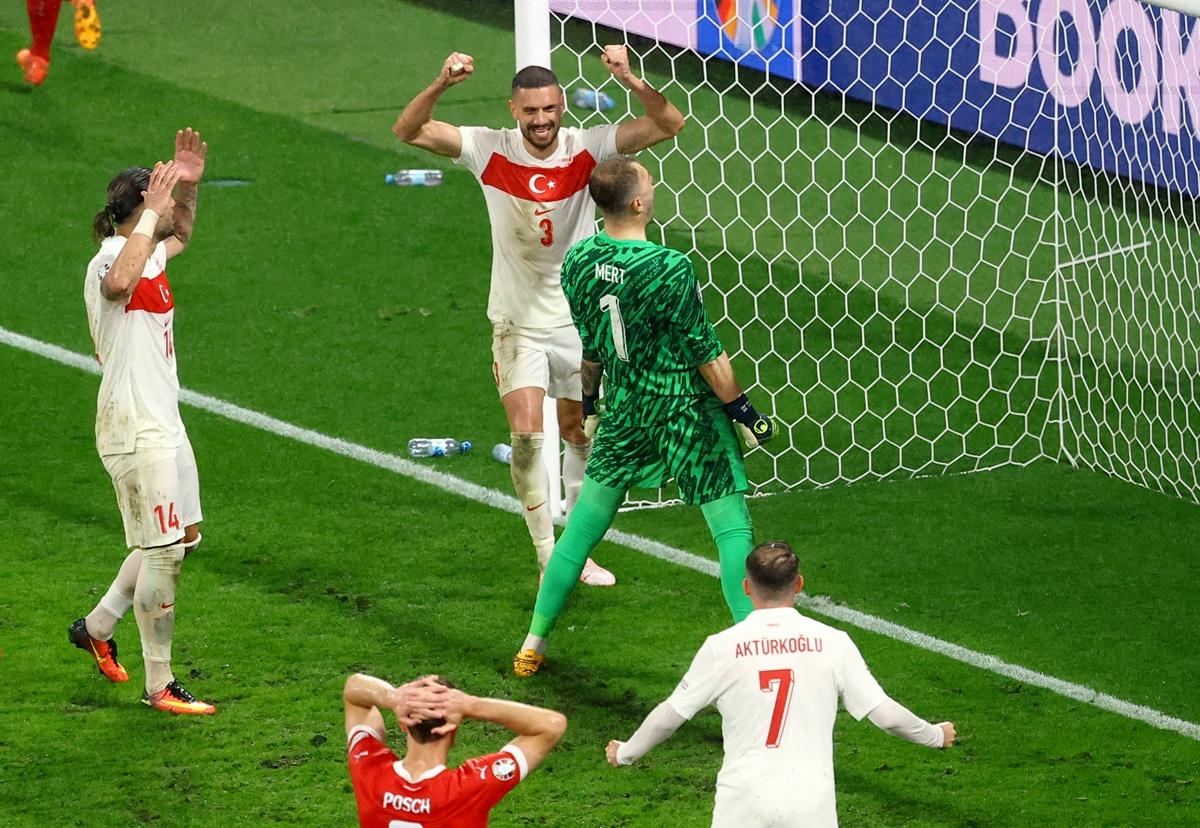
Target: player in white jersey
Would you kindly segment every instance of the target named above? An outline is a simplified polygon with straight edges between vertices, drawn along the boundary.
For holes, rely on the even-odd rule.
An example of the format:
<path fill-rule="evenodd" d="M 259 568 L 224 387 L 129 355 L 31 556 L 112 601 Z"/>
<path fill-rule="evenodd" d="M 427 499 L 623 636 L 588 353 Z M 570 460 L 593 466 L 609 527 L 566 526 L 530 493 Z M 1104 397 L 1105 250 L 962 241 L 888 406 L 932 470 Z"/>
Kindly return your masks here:
<path fill-rule="evenodd" d="M 755 609 L 745 620 L 707 639 L 673 694 L 647 717 L 628 742 L 613 741 L 606 747 L 607 760 L 615 767 L 633 763 L 706 706 L 715 703 L 722 717 L 724 761 L 717 777 L 713 828 L 823 828 L 836 825 L 832 734 L 839 697 L 847 711 L 858 721 L 865 716 L 888 733 L 931 748 L 951 747 L 956 736 L 953 723 L 929 724 L 889 698 L 871 674 L 848 634 L 799 614 L 793 603 L 803 584 L 795 554 L 785 542 L 770 542 L 756 547 L 747 559 L 745 589 Z"/>
<path fill-rule="evenodd" d="M 560 266 L 571 244 L 595 233 L 595 208 L 586 186 L 594 165 L 615 155 L 634 153 L 677 135 L 684 125 L 683 115 L 651 86 L 631 72 L 626 46 L 605 46 L 601 57 L 607 69 L 640 100 L 646 115 L 616 124 L 581 129 L 560 127 L 566 101 L 554 73 L 544 67 L 528 66 L 514 76 L 509 109 L 517 128 L 460 127 L 431 118 L 434 106 L 445 90 L 468 79 L 476 71 L 472 56 L 456 52 L 447 57 L 436 80 L 408 104 L 392 130 L 402 141 L 451 159 L 470 170 L 481 183 L 490 219 L 493 253 L 488 315 L 493 325 L 494 376 L 511 431 L 512 450 L 511 475 L 542 572 L 555 546 L 547 476 L 540 457 L 543 444 L 543 401 L 547 394 L 556 399 L 559 429 L 566 445 L 563 474 L 568 512 L 578 497 L 592 440 L 582 429 L 584 415 L 580 381 L 581 343 L 560 285 Z M 589 558 L 579 579 L 586 584 L 612 586 L 616 578 Z"/>
<path fill-rule="evenodd" d="M 93 230 L 102 246 L 87 268 L 84 289 L 89 325 L 102 375 L 97 404 L 96 443 L 101 460 L 112 479 L 124 525 L 128 554 L 111 586 L 92 611 L 69 627 L 69 641 L 92 656 L 101 672 L 113 682 L 129 680 L 119 661 L 113 631 L 132 605 L 140 634 L 145 665 L 144 703 L 155 709 L 178 714 L 212 714 L 216 707 L 193 697 L 172 675 L 171 660 L 176 586 L 182 563 L 201 541 L 198 526 L 202 518 L 196 462 L 178 408 L 179 391 L 173 326 L 174 299 L 166 273 L 166 262 L 185 250 L 193 229 L 199 181 L 203 173 L 207 146 L 190 127 L 177 133 L 173 160 L 150 169 L 135 167 L 123 171 L 108 185 L 106 206 L 96 216 Z"/>

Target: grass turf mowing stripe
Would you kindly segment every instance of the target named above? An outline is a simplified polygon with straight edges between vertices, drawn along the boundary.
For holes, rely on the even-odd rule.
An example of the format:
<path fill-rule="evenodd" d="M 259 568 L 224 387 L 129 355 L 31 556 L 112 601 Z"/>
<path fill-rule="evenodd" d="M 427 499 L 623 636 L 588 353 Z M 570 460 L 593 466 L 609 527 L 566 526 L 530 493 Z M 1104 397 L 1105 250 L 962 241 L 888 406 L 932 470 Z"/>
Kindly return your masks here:
<path fill-rule="evenodd" d="M 796 603 L 810 611 L 964 663 L 1132 719 L 1200 741 L 1200 725 L 1070 682 L 981 653 L 832 602 L 825 597 L 800 595 Z M 393 472 L 503 511 L 518 512 L 519 506 L 515 498 L 400 457 L 294 425 L 220 399 L 183 389 L 180 398 L 185 404 L 267 432 L 313 446 Z M 719 565 L 710 559 L 631 533 L 610 529 L 604 539 L 713 577 L 719 577 Z M 0 342 L 91 374 L 101 373 L 93 358 L 0 327 Z"/>

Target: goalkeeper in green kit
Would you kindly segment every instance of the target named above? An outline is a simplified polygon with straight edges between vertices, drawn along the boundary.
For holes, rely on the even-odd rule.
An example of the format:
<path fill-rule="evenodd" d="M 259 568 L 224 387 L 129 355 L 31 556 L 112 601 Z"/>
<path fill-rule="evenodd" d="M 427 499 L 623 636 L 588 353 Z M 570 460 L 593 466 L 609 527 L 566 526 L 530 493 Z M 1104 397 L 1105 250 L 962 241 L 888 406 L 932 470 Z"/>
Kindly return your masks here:
<path fill-rule="evenodd" d="M 684 254 L 648 241 L 645 233 L 653 211 L 654 185 L 648 170 L 628 156 L 601 162 L 590 175 L 589 191 L 605 219 L 605 231 L 572 246 L 562 265 L 562 286 L 584 346 L 581 370 L 586 433 L 596 436 L 580 496 L 546 568 L 526 641 L 513 661 L 517 676 L 535 675 L 544 661 L 546 641 L 592 549 L 602 540 L 630 487 L 659 485 L 673 477 L 685 502 L 700 506 L 718 548 L 723 594 L 736 623 L 753 609 L 742 589 L 746 558 L 754 546 L 750 516 L 744 499 L 747 483 L 740 442 L 748 448 L 771 439 L 775 429 L 770 419 L 755 410 L 739 387 L 729 360 L 704 310 L 692 264 Z M 596 408 L 601 378 L 607 374 L 603 424 Z"/>

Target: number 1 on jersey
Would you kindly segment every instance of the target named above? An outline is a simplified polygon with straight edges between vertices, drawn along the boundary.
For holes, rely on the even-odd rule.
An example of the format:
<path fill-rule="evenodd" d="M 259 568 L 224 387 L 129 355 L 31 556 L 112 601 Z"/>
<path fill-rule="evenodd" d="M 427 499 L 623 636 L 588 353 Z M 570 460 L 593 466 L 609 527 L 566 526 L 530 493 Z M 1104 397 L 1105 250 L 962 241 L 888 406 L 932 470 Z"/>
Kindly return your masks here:
<path fill-rule="evenodd" d="M 790 702 L 793 684 L 793 671 L 789 669 L 783 670 L 767 670 L 759 672 L 759 678 L 760 690 L 767 693 L 776 692 L 776 697 L 765 747 L 774 748 L 779 746 L 783 727 L 785 723 Z"/>
<path fill-rule="evenodd" d="M 620 306 L 618 297 L 611 294 L 606 294 L 599 299 L 599 306 L 602 312 L 609 312 L 611 321 L 613 342 L 618 358 L 625 362 L 629 361 L 625 335 L 625 328 L 623 320 L 620 314 Z"/>

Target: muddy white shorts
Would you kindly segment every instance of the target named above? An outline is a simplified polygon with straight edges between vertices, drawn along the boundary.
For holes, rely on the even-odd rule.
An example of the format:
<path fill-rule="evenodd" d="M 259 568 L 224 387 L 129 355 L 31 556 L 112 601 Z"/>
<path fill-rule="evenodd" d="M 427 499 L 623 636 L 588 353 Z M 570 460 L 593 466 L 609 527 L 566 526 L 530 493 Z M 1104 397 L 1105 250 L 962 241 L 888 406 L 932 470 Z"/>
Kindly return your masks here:
<path fill-rule="evenodd" d="M 197 468 L 192 447 L 186 437 L 182 445 L 172 448 L 140 448 L 130 453 L 101 456 L 101 460 L 112 479 L 125 530 L 126 541 L 129 548 L 147 548 L 172 544 L 182 539 L 186 526 L 202 521 Z"/>
<path fill-rule="evenodd" d="M 493 324 L 493 369 L 500 397 L 520 388 L 535 387 L 543 389 L 548 396 L 559 399 L 581 400 L 580 364 L 582 355 L 582 345 L 577 331 L 573 325 L 539 329 Z"/>

